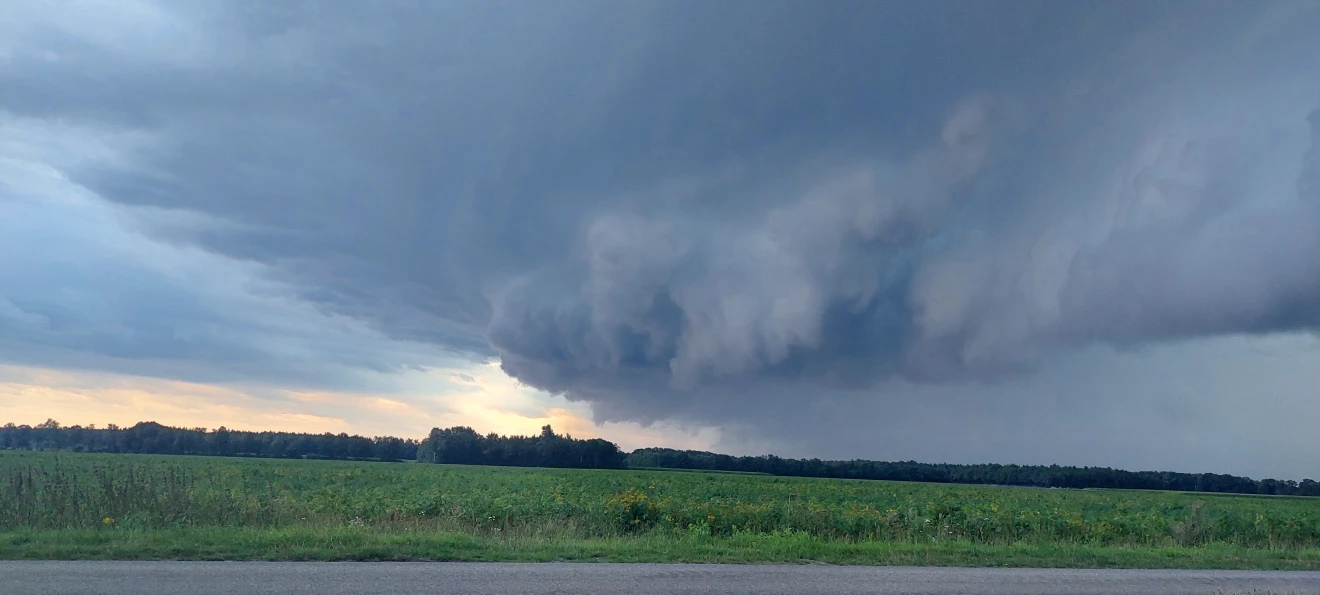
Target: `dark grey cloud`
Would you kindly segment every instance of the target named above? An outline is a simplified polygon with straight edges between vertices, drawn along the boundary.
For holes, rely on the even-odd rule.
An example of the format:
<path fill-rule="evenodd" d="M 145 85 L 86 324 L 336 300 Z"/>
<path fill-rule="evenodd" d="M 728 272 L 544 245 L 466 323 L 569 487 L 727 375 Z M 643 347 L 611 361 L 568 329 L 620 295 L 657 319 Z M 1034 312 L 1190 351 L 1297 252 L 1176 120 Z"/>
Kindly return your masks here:
<path fill-rule="evenodd" d="M 12 161 L 0 165 L 0 280 L 0 360 L 28 365 L 100 370 L 203 382 L 274 383 L 292 387 L 382 391 L 392 383 L 382 380 L 406 371 L 462 361 L 435 346 L 391 339 L 358 320 L 325 312 L 296 299 L 296 289 L 262 278 L 266 268 L 191 249 L 176 250 L 136 233 L 123 222 L 130 213 L 80 193 L 52 171 L 35 170 L 29 157 L 14 151 Z M 183 222 L 179 218 L 139 212 L 132 219 Z"/>
<path fill-rule="evenodd" d="M 351 321 L 383 337 L 369 346 L 307 355 L 369 370 L 417 364 L 420 351 L 398 356 L 391 340 L 477 360 L 499 356 L 506 372 L 533 386 L 591 402 L 600 419 L 679 419 L 747 428 L 785 441 L 816 439 L 837 421 L 784 425 L 828 404 L 904 411 L 903 420 L 942 407 L 929 391 L 960 390 L 1008 410 L 1041 397 L 1013 392 L 1069 354 L 1314 330 L 1320 319 L 1320 205 L 1314 109 L 1320 106 L 1320 49 L 1310 41 L 1320 10 L 1302 3 L 828 3 L 761 2 L 501 3 L 142 2 L 116 11 L 64 10 L 38 3 L 11 3 L 0 18 L 0 109 L 9 127 L 0 149 L 55 168 L 69 184 L 111 204 L 143 240 L 241 263 L 301 308 Z M 283 367 L 245 339 L 178 342 L 178 323 L 232 311 L 223 296 L 199 309 L 195 286 L 140 296 L 152 285 L 107 269 L 108 280 L 68 273 L 89 286 L 110 288 L 119 309 L 96 314 L 36 291 L 0 290 L 0 322 L 14 346 L 43 345 L 122 360 L 248 361 L 251 366 Z M 17 263 L 5 271 L 5 285 L 44 288 L 71 282 Z M 1093 394 L 1046 408 L 1054 418 L 1091 410 L 1104 400 Z M 101 138 L 102 150 L 59 150 L 64 138 Z M 965 422 L 1014 424 L 990 410 Z M 260 333 L 300 335 L 272 324 Z M 96 331 L 109 320 L 121 334 Z"/>

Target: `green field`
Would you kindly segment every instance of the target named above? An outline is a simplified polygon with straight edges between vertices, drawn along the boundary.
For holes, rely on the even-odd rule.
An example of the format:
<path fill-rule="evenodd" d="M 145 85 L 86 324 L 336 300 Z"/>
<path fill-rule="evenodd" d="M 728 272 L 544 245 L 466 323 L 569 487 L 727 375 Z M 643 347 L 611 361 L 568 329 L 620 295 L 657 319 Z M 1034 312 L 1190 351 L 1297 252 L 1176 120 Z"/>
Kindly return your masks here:
<path fill-rule="evenodd" d="M 794 562 L 812 560 L 838 563 L 1265 568 L 1320 568 L 1320 499 L 1121 491 L 1079 491 L 813 479 L 698 472 L 570 470 L 162 456 L 1 452 L 0 457 L 0 558 L 368 559 Z"/>

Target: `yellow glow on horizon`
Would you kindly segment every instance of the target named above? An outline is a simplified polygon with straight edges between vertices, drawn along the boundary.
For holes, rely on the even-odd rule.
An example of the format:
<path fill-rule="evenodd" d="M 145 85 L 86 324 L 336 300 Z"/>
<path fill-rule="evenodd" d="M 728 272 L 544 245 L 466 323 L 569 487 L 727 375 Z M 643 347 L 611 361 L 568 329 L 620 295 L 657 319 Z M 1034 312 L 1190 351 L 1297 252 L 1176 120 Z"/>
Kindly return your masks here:
<path fill-rule="evenodd" d="M 0 381 L 0 406 L 6 422 L 38 423 L 50 417 L 66 425 L 115 424 L 126 426 L 143 421 L 153 421 L 171 426 L 216 428 L 221 426 L 258 431 L 279 430 L 320 433 L 349 431 L 351 425 L 340 417 L 303 411 L 283 410 L 263 407 L 247 394 L 221 387 L 145 378 L 109 376 L 106 383 L 98 386 L 92 378 L 82 378 L 78 375 L 44 370 L 34 374 L 15 374 L 12 366 L 0 366 L 0 378 L 27 376 L 22 381 L 45 380 L 53 385 L 35 385 L 22 382 Z M 93 377 L 105 376 L 96 372 Z"/>
<path fill-rule="evenodd" d="M 377 394 L 234 387 L 98 372 L 74 372 L 0 364 L 0 422 L 39 424 L 50 417 L 65 425 L 129 426 L 142 421 L 154 421 L 168 426 L 218 428 L 261 431 L 323 432 L 422 438 L 434 427 L 470 426 L 482 433 L 534 435 L 547 423 L 559 433 L 581 438 L 601 437 L 618 443 L 625 451 L 649 445 L 710 450 L 720 437 L 716 428 L 687 429 L 663 423 L 646 427 L 632 423 L 594 423 L 588 405 L 535 390 L 504 374 L 497 363 L 476 365 L 468 369 L 436 369 L 427 371 L 416 383 L 420 389 L 403 394 Z"/>

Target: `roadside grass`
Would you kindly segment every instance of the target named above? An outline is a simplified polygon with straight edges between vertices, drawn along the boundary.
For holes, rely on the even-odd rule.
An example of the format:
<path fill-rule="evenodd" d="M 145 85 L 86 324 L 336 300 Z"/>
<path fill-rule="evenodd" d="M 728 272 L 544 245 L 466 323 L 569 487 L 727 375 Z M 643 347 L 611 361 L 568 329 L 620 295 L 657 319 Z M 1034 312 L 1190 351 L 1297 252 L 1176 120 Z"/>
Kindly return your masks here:
<path fill-rule="evenodd" d="M 667 563 L 820 563 L 847 565 L 909 565 L 1068 568 L 1170 568 L 1320 570 L 1320 550 L 1263 550 L 1224 545 L 1196 547 L 1122 547 L 1075 544 L 1017 544 L 854 542 L 820 539 L 805 534 L 771 535 L 740 534 L 724 537 L 654 534 L 609 537 L 531 536 L 489 537 L 456 532 L 406 532 L 373 528 L 334 527 L 244 528 L 205 527 L 192 529 L 103 531 L 82 530 L 20 531 L 0 534 L 0 559 L 39 560 L 216 560 L 329 561 L 644 562 Z"/>

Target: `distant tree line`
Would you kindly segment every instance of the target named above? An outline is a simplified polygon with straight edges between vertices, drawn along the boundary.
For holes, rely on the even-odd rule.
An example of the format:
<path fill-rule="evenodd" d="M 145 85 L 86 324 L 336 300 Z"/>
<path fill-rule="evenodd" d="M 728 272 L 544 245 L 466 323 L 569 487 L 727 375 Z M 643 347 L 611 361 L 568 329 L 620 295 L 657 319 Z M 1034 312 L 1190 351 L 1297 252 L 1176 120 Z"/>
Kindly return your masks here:
<path fill-rule="evenodd" d="M 783 458 L 775 456 L 733 456 L 701 451 L 647 448 L 625 455 L 615 443 L 600 439 L 583 440 L 557 434 L 547 424 L 537 436 L 480 435 L 470 427 L 436 428 L 422 441 L 392 437 L 370 438 L 345 434 L 315 434 L 170 427 L 148 421 L 129 427 L 62 426 L 52 419 L 36 426 L 7 424 L 0 428 L 0 449 L 59 450 L 82 452 L 166 454 L 381 461 L 415 460 L 426 463 L 575 468 L 660 468 L 763 473 L 782 476 L 1067 488 L 1144 489 L 1251 494 L 1320 496 L 1320 483 L 1313 480 L 1260 480 L 1224 474 L 1129 471 L 1098 467 L 1005 465 L 995 464 L 965 465 L 860 460 L 834 461 Z"/>
<path fill-rule="evenodd" d="M 579 440 L 565 435 L 556 435 L 550 425 L 545 425 L 539 436 L 503 436 L 493 433 L 482 436 L 470 427 L 435 428 L 418 448 L 418 461 L 428 463 L 466 464 L 514 466 L 617 469 L 624 467 L 625 456 L 616 444 L 602 439 Z"/>
<path fill-rule="evenodd" d="M 983 484 L 1081 489 L 1086 488 L 1142 489 L 1253 494 L 1320 496 L 1320 483 L 1309 479 L 1301 481 L 1267 479 L 1261 480 L 1222 474 L 1200 474 L 1146 471 L 1136 472 L 1097 467 L 1039 466 L 987 464 L 971 465 L 872 461 L 868 460 L 826 461 L 815 459 L 788 459 L 775 456 L 733 456 L 701 451 L 647 448 L 634 451 L 626 458 L 626 466 L 636 468 L 667 468 L 768 473 L 773 475 L 827 478 L 931 482 L 938 483 Z"/>
<path fill-rule="evenodd" d="M 7 424 L 0 428 L 0 449 L 61 450 L 86 452 L 266 457 L 271 458 L 291 458 L 395 461 L 416 459 L 418 441 L 391 437 L 369 438 L 341 433 L 310 434 L 282 432 L 257 432 L 232 430 L 222 427 L 216 430 L 175 428 L 152 422 L 142 422 L 126 429 L 111 424 L 102 429 L 94 426 L 62 426 L 53 420 L 34 426 Z"/>

